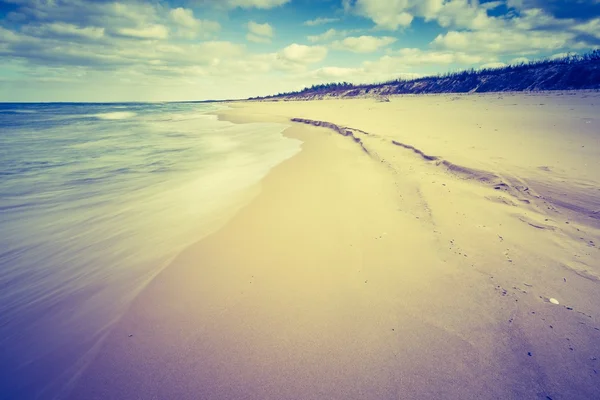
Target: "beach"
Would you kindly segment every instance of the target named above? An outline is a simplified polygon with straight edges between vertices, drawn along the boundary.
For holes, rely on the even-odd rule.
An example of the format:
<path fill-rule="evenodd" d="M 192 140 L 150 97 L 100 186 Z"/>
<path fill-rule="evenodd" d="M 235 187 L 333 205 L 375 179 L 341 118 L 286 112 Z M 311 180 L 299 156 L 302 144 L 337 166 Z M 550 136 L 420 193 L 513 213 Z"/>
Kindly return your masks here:
<path fill-rule="evenodd" d="M 553 93 L 397 96 L 384 100 L 372 98 L 294 102 L 233 102 L 228 110 L 217 112 L 220 119 L 238 124 L 260 122 L 288 124 L 284 136 L 302 141 L 302 151 L 273 168 L 257 187 L 259 194 L 221 229 L 189 247 L 145 287 L 70 385 L 68 399 L 592 399 L 600 392 L 600 129 L 598 92 L 557 92 Z"/>

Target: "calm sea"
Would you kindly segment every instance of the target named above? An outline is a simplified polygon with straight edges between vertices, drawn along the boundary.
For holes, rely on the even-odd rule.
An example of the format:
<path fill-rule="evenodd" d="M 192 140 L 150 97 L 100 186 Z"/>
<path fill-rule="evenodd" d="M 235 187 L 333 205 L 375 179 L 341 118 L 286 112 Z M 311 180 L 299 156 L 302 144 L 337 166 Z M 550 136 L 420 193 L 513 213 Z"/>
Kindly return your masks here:
<path fill-rule="evenodd" d="M 238 125 L 221 121 L 208 113 L 224 106 L 198 103 L 132 104 L 0 104 L 0 399 L 57 399 L 99 345 L 112 324 L 141 289 L 184 248 L 218 228 L 257 192 L 256 184 L 271 168 L 299 151 L 299 142 L 282 136 L 285 125 L 260 123 Z"/>

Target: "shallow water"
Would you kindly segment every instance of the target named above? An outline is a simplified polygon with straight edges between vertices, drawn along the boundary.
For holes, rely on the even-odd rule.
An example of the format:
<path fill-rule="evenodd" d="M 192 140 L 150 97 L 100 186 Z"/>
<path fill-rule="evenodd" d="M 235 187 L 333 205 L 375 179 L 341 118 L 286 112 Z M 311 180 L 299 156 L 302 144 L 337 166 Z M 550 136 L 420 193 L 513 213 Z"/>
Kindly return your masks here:
<path fill-rule="evenodd" d="M 206 113 L 223 106 L 192 103 L 142 104 L 4 104 L 0 105 L 0 375 L 0 398 L 56 398 L 71 381 L 115 320 L 144 285 L 181 250 L 217 228 L 252 196 L 255 185 L 272 167 L 299 151 L 299 142 L 281 136 L 285 124 L 231 124 Z"/>

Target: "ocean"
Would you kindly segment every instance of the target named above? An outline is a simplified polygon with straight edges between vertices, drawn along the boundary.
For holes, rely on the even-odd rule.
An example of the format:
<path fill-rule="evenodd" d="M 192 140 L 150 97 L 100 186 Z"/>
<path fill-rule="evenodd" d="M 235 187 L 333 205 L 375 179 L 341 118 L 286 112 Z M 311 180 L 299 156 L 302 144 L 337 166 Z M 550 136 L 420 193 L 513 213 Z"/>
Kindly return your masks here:
<path fill-rule="evenodd" d="M 101 344 L 103 338 L 139 291 L 183 249 L 219 228 L 259 191 L 258 183 L 270 169 L 299 152 L 300 142 L 281 135 L 286 125 L 269 123 L 235 124 L 219 120 L 210 113 L 226 106 L 213 103 L 70 104 L 64 103 L 23 104 L 0 103 L 0 377 L 0 399 L 59 399 Z"/>

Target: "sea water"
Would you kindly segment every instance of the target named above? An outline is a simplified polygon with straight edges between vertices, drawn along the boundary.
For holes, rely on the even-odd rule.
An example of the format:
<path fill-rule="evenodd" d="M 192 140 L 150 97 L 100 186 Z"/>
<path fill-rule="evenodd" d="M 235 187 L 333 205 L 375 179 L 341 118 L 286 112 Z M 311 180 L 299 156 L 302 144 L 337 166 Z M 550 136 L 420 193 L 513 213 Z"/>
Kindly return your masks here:
<path fill-rule="evenodd" d="M 59 398 L 76 378 L 111 327 L 139 291 L 184 248 L 217 229 L 255 194 L 257 183 L 271 168 L 299 151 L 299 142 L 281 135 L 286 125 L 267 123 L 237 124 L 221 121 L 209 113 L 225 106 L 201 103 L 129 104 L 0 104 L 0 399 Z"/>

